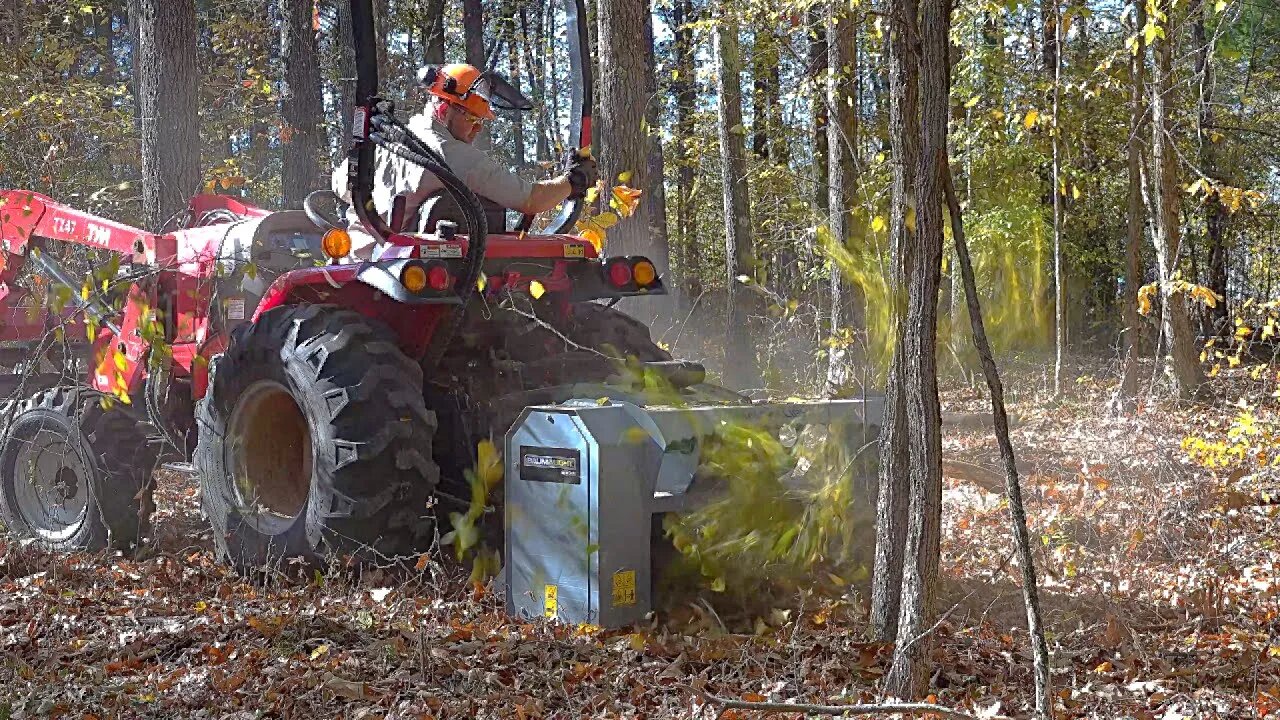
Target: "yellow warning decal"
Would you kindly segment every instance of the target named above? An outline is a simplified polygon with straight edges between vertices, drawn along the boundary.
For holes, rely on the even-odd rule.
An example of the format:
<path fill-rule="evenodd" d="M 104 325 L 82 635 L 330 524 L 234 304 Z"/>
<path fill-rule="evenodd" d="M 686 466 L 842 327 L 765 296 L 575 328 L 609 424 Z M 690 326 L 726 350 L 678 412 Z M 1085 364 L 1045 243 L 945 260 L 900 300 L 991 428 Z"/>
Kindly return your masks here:
<path fill-rule="evenodd" d="M 565 243 L 563 246 L 563 255 L 567 258 L 581 258 L 585 257 L 585 250 L 583 245 L 575 243 Z"/>
<path fill-rule="evenodd" d="M 636 605 L 636 575 L 635 570 L 620 570 L 612 575 L 612 605 L 616 607 Z"/>
<path fill-rule="evenodd" d="M 553 618 L 557 616 L 558 591 L 558 586 L 553 584 L 548 584 L 544 586 L 544 615 L 549 618 Z"/>

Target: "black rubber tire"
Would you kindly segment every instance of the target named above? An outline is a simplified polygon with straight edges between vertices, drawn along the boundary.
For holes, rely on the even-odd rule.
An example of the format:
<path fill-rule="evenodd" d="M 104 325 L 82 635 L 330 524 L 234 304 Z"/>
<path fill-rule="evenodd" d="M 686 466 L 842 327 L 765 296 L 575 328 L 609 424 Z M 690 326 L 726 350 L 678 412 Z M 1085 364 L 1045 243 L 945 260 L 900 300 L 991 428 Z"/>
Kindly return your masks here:
<path fill-rule="evenodd" d="M 40 392 L 18 405 L 0 446 L 0 512 L 9 528 L 52 549 L 66 551 L 134 548 L 148 528 L 152 510 L 151 485 L 156 455 L 132 409 L 93 390 L 61 387 Z M 52 463 L 39 462 L 39 472 L 70 470 L 79 490 L 86 492 L 84 510 L 65 522 L 48 517 L 35 517 L 37 509 L 23 501 L 18 483 L 25 480 L 21 465 L 43 458 L 29 454 L 33 442 L 48 450 Z"/>
<path fill-rule="evenodd" d="M 436 418 L 423 404 L 421 367 L 399 351 L 389 330 L 365 316 L 330 305 L 283 306 L 266 312 L 256 323 L 239 326 L 224 354 L 213 364 L 208 395 L 197 404 L 198 442 L 194 460 L 200 478 L 202 506 L 212 526 L 219 555 L 241 571 L 250 572 L 299 555 L 312 564 L 343 553 L 375 564 L 425 549 L 431 538 L 433 524 L 428 504 L 440 475 L 431 455 Z M 248 390 L 263 382 L 281 385 L 293 400 L 309 431 L 311 472 L 302 509 L 292 517 L 264 514 L 244 505 L 232 474 L 239 449 L 229 442 L 233 412 Z"/>

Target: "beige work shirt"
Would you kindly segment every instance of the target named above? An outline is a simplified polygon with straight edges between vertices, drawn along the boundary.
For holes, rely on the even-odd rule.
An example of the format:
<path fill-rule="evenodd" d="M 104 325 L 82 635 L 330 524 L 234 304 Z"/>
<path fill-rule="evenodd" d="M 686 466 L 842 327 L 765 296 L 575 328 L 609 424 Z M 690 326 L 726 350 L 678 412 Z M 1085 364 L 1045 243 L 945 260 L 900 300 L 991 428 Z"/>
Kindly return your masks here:
<path fill-rule="evenodd" d="M 532 190 L 532 184 L 496 162 L 483 151 L 452 136 L 446 125 L 435 120 L 432 105 L 409 119 L 408 128 L 442 157 L 453 172 L 475 193 L 507 208 L 518 209 L 526 203 Z M 421 204 L 430 196 L 444 188 L 443 183 L 432 173 L 381 148 L 376 148 L 373 197 L 377 212 L 389 222 L 394 198 L 399 194 L 405 197 L 405 219 L 414 218 Z M 345 202 L 350 204 L 346 162 L 342 161 L 335 169 L 332 176 L 332 188 Z M 372 239 L 359 238 L 353 231 L 353 243 L 356 247 L 356 254 L 366 259 Z M 347 213 L 353 230 L 360 226 L 353 210 Z"/>

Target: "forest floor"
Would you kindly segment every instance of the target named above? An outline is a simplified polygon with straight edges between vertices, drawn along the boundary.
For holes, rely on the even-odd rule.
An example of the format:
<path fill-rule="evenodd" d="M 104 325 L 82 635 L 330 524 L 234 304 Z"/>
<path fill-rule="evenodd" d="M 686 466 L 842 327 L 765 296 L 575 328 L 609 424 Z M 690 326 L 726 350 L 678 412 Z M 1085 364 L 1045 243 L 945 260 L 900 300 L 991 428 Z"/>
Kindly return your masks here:
<path fill-rule="evenodd" d="M 160 483 L 155 540 L 135 559 L 113 554 L 58 556 L 0 537 L 0 720 L 12 717 L 371 718 L 716 717 L 705 695 L 753 700 L 822 703 L 874 700 L 892 648 L 865 641 L 866 603 L 863 592 L 806 594 L 753 615 L 716 610 L 715 597 L 665 613 L 646 626 L 615 632 L 508 620 L 493 592 L 470 589 L 459 572 L 425 561 L 409 580 L 372 571 L 355 581 L 331 574 L 304 581 L 251 584 L 216 563 L 191 479 L 166 474 Z M 1275 565 L 1280 489 L 1273 463 L 1279 431 L 1274 372 L 1216 378 L 1217 401 L 1199 406 L 1148 401 L 1126 417 L 1105 410 L 1113 382 L 1075 373 L 1065 399 L 1049 402 L 1041 369 L 1010 381 L 1014 430 L 1039 566 L 1059 717 L 1134 718 L 1280 718 L 1280 576 Z M 983 417 L 989 410 L 982 392 L 958 386 L 944 392 L 946 466 L 941 611 L 948 614 L 934 632 L 932 694 L 938 703 L 985 717 L 1026 716 L 1032 694 L 1029 650 L 995 442 Z M 763 717 L 759 713 L 728 711 L 722 717 Z"/>

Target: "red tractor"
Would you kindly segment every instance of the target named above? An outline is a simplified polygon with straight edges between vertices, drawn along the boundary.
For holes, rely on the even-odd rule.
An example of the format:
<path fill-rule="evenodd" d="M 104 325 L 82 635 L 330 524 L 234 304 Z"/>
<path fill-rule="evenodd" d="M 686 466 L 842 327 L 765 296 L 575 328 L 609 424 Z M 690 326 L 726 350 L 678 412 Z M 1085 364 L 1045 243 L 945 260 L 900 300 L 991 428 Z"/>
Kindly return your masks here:
<path fill-rule="evenodd" d="M 606 384 L 616 396 L 660 377 L 665 386 L 685 395 L 740 398 L 702 385 L 701 367 L 675 361 L 652 342 L 646 326 L 596 301 L 665 292 L 652 262 L 642 257 L 601 257 L 591 243 L 569 234 L 579 209 L 572 203 L 547 235 L 509 232 L 424 144 L 396 119 L 377 90 L 370 2 L 352 3 L 359 71 L 353 148 L 348 162 L 354 208 L 384 249 L 379 260 L 359 262 L 347 257 L 351 239 L 314 194 L 303 211 L 268 212 L 226 196 L 198 195 L 173 226 L 156 234 L 76 210 L 33 192 L 0 190 L 0 361 L 11 368 L 0 384 L 27 396 L 0 411 L 0 510 L 8 526 L 59 549 L 129 546 L 147 530 L 153 469 L 160 453 L 189 456 L 200 479 L 202 503 L 221 555 L 239 567 L 257 567 L 281 557 L 319 558 L 333 551 L 388 558 L 416 552 L 430 539 L 440 507 L 473 505 L 473 490 L 465 478 L 481 439 L 500 438 L 523 406 L 602 394 L 592 386 Z M 460 215 L 431 234 L 395 233 L 369 209 L 375 145 L 415 162 L 441 177 Z M 105 283 L 85 283 L 54 256 L 63 243 L 114 253 L 120 266 Z M 26 267 L 44 279 L 45 296 L 69 297 L 70 309 L 56 312 L 16 284 Z M 578 141 L 590 144 L 590 117 L 582 117 Z M 90 343 L 74 343 L 81 320 L 90 327 Z M 586 48 L 585 14 L 578 13 L 577 27 Z"/>

